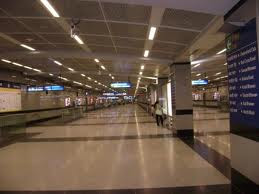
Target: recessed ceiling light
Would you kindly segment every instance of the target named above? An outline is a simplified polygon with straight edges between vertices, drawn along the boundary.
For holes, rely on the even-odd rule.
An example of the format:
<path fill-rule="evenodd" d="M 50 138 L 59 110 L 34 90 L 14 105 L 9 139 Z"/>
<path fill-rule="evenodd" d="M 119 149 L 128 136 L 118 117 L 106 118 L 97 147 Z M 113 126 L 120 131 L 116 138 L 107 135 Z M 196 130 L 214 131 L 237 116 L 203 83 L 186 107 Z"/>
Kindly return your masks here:
<path fill-rule="evenodd" d="M 61 64 L 60 62 L 55 60 L 54 63 L 59 64 L 57 65 L 62 66 L 62 62 Z"/>
<path fill-rule="evenodd" d="M 85 77 L 85 74 L 81 74 L 82 77 Z"/>
<path fill-rule="evenodd" d="M 143 64 L 141 67 L 141 70 L 144 70 L 145 66 Z"/>
<path fill-rule="evenodd" d="M 142 75 L 143 73 L 144 72 L 139 72 L 139 75 Z"/>
<path fill-rule="evenodd" d="M 37 72 L 41 72 L 41 70 L 37 69 L 32 69 Z"/>
<path fill-rule="evenodd" d="M 109 76 L 112 76 L 110 73 Z"/>
<path fill-rule="evenodd" d="M 23 66 L 24 68 L 32 70 L 34 68 L 32 68 L 28 66 Z"/>
<path fill-rule="evenodd" d="M 150 30 L 149 36 L 149 40 L 153 40 L 154 39 L 157 28 L 155 27 L 151 27 Z"/>
<path fill-rule="evenodd" d="M 197 77 L 201 75 L 202 74 L 198 74 L 196 75 Z"/>
<path fill-rule="evenodd" d="M 15 78 L 17 77 L 14 75 L 10 77 Z"/>
<path fill-rule="evenodd" d="M 95 62 L 99 63 L 100 61 L 98 59 L 94 59 Z"/>
<path fill-rule="evenodd" d="M 101 66 L 101 67 L 104 71 L 106 68 L 102 65 Z"/>
<path fill-rule="evenodd" d="M 77 34 L 76 36 L 75 34 L 74 38 L 78 43 L 82 45 L 83 43 L 84 45 L 84 43 Z"/>
<path fill-rule="evenodd" d="M 67 68 L 69 69 L 68 70 L 73 71 L 75 70 L 71 68 Z"/>
<path fill-rule="evenodd" d="M 87 77 L 89 81 L 90 80 L 93 78 Z"/>
<path fill-rule="evenodd" d="M 19 45 L 29 50 L 33 51 L 37 50 L 27 45 L 23 44 Z"/>
<path fill-rule="evenodd" d="M 144 57 L 148 57 L 149 55 L 149 50 L 145 50 L 144 55 Z"/>
<path fill-rule="evenodd" d="M 219 75 L 223 73 L 221 72 L 219 72 L 214 75 Z"/>
<path fill-rule="evenodd" d="M 114 76 L 110 77 L 114 80 L 115 79 Z"/>
<path fill-rule="evenodd" d="M 12 64 L 20 67 L 22 67 L 24 66 L 20 64 L 15 62 L 12 62 Z"/>
<path fill-rule="evenodd" d="M 87 86 L 85 87 L 92 88 L 92 87 L 88 85 L 84 85 Z"/>
<path fill-rule="evenodd" d="M 226 50 L 226 48 L 222 50 L 217 53 L 217 55 L 224 53 Z"/>
<path fill-rule="evenodd" d="M 11 63 L 11 61 L 5 59 L 1 59 L 1 61 L 8 63 Z"/>
<path fill-rule="evenodd" d="M 58 13 L 57 12 L 53 7 L 48 1 L 49 0 L 41 0 L 42 3 L 54 17 L 60 17 Z"/>
<path fill-rule="evenodd" d="M 198 64 L 197 64 L 194 66 L 192 67 L 195 68 L 201 65 L 200 63 Z"/>
<path fill-rule="evenodd" d="M 50 76 L 55 76 L 51 73 L 49 73 Z"/>
<path fill-rule="evenodd" d="M 93 81 L 96 83 L 97 83 L 97 80 Z"/>
<path fill-rule="evenodd" d="M 228 63 L 223 64 L 226 66 L 227 64 Z"/>

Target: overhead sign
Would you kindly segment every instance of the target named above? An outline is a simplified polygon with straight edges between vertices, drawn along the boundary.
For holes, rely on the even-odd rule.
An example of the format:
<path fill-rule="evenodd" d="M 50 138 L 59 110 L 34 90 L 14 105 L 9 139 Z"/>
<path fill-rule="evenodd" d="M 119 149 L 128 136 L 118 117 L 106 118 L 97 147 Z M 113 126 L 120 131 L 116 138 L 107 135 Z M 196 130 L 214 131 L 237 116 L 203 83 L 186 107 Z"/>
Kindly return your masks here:
<path fill-rule="evenodd" d="M 28 87 L 27 90 L 29 92 L 34 92 L 49 91 L 62 91 L 64 90 L 64 86 L 55 85 L 53 86 L 42 86 Z"/>
<path fill-rule="evenodd" d="M 21 87 L 21 85 L 17 83 L 14 83 L 6 81 L 0 81 L 0 87 L 5 88 L 9 88 L 20 89 Z"/>
<path fill-rule="evenodd" d="M 207 85 L 208 84 L 208 80 L 192 80 L 192 85 Z"/>
<path fill-rule="evenodd" d="M 111 83 L 111 87 L 114 88 L 131 88 L 132 87 L 131 83 L 127 82 L 114 82 L 116 83 Z"/>

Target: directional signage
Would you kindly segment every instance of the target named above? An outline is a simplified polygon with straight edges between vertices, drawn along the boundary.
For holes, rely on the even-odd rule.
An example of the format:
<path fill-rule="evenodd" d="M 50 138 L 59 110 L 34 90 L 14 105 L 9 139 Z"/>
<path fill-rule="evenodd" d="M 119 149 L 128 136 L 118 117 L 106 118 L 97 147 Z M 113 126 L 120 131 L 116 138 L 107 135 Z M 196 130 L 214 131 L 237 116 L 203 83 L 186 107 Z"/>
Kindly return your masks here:
<path fill-rule="evenodd" d="M 131 83 L 127 82 L 114 82 L 116 83 L 111 83 L 111 87 L 114 88 L 131 88 L 132 87 Z"/>
<path fill-rule="evenodd" d="M 208 84 L 208 80 L 192 80 L 192 85 L 207 85 Z"/>
<path fill-rule="evenodd" d="M 30 92 L 34 92 L 49 91 L 62 91 L 64 90 L 64 86 L 54 85 L 52 86 L 39 86 L 31 87 L 31 86 L 27 88 L 27 91 Z"/>

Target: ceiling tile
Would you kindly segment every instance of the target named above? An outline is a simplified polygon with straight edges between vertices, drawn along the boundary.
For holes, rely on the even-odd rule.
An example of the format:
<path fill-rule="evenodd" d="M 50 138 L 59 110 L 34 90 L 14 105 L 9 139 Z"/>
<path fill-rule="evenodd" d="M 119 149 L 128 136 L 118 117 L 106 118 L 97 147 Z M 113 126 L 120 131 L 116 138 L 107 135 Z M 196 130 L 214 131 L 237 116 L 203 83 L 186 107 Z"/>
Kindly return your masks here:
<path fill-rule="evenodd" d="M 105 22 L 87 21 L 82 20 L 78 25 L 78 29 L 79 29 L 81 34 L 98 35 L 109 35 L 109 31 Z M 70 23 L 72 22 L 68 20 L 69 24 Z"/>
<path fill-rule="evenodd" d="M 53 0 L 52 3 L 58 11 L 61 17 L 77 18 L 84 19 L 89 19 L 104 20 L 101 10 L 97 1 L 77 0 Z"/>
<path fill-rule="evenodd" d="M 11 34 L 13 35 L 9 35 L 13 38 L 23 43 L 30 44 L 43 43 L 47 43 L 47 41 L 34 34 Z"/>
<path fill-rule="evenodd" d="M 190 44 L 193 39 L 194 41 L 194 39 L 199 33 L 194 32 L 186 31 L 179 30 L 161 27 L 160 27 L 157 34 L 157 40 L 172 42 L 175 42 L 185 44 Z"/>
<path fill-rule="evenodd" d="M 45 50 L 43 51 L 47 50 L 45 51 L 50 50 L 54 50 L 58 48 L 51 44 L 30 44 L 32 47 L 38 50 Z"/>
<path fill-rule="evenodd" d="M 43 7 L 39 1 L 33 0 L 23 0 L 21 4 L 21 0 L 3 0 L 2 2 L 1 0 L 0 8 L 7 12 L 11 15 L 16 17 L 20 16 L 29 17 L 35 17 L 50 16 L 49 12 Z"/>
<path fill-rule="evenodd" d="M 115 43 L 116 46 L 123 47 L 141 48 L 143 49 L 144 48 L 145 40 L 138 40 L 134 39 L 124 38 L 113 37 L 113 39 Z"/>
<path fill-rule="evenodd" d="M 137 49 L 129 48 L 125 48 L 117 47 L 117 50 L 119 54 L 128 55 L 138 56 L 142 56 L 143 54 L 143 49 Z"/>
<path fill-rule="evenodd" d="M 81 35 L 81 37 L 83 37 L 86 42 L 87 45 L 93 44 L 97 45 L 95 44 L 100 45 L 106 45 L 113 46 L 112 40 L 111 37 L 107 36 L 99 36 L 85 35 Z"/>
<path fill-rule="evenodd" d="M 34 32 L 38 32 L 53 33 L 64 33 L 64 31 L 58 23 L 53 19 L 18 19 L 22 22 L 27 26 Z"/>
<path fill-rule="evenodd" d="M 181 51 L 184 47 L 185 49 L 185 46 L 179 45 L 168 43 L 161 42 L 157 41 L 155 41 L 153 45 L 152 50 L 155 50 L 167 52 L 177 53 Z"/>
<path fill-rule="evenodd" d="M 111 30 L 112 36 L 128 37 L 132 37 L 145 39 L 147 34 L 148 28 L 148 26 L 142 25 L 123 24 L 121 24 L 123 23 L 109 23 L 110 28 Z"/>
<path fill-rule="evenodd" d="M 150 57 L 153 58 L 168 59 L 169 59 L 173 60 L 174 56 L 174 54 L 161 52 L 155 51 L 151 51 Z"/>
<path fill-rule="evenodd" d="M 116 52 L 114 48 L 114 47 L 99 46 L 89 45 L 89 47 L 93 53 L 104 53 L 111 54 L 115 54 Z"/>
<path fill-rule="evenodd" d="M 28 31 L 22 24 L 15 20 L 10 18 L 0 18 L 0 32 L 6 33 L 23 32 L 28 32 Z"/>
<path fill-rule="evenodd" d="M 136 5 L 130 4 L 110 3 L 106 2 L 108 3 L 102 3 L 106 17 L 107 20 L 118 21 L 134 22 L 139 23 L 144 23 L 148 24 L 150 19 L 151 11 L 152 7 L 150 6 Z"/>
<path fill-rule="evenodd" d="M 169 9 L 167 8 L 165 11 L 161 24 L 161 25 L 177 27 L 182 28 L 192 29 L 197 30 L 201 30 L 205 28 L 214 17 L 215 16 L 210 14 L 200 13 L 194 12 L 181 10 Z"/>
<path fill-rule="evenodd" d="M 75 40 L 70 37 L 70 35 L 66 34 L 41 34 L 42 36 L 50 42 L 52 43 L 56 43 L 71 44 L 75 44 Z"/>

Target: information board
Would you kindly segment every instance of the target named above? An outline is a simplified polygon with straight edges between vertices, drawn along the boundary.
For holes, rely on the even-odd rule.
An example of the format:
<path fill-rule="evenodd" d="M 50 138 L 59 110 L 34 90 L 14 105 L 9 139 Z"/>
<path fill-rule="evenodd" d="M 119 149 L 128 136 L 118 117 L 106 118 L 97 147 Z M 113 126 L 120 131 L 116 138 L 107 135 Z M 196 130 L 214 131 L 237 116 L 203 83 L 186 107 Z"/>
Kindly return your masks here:
<path fill-rule="evenodd" d="M 258 55 L 257 40 L 256 25 L 256 21 L 257 20 L 253 19 L 244 26 L 226 38 L 228 70 L 229 82 L 230 114 L 230 118 L 231 128 L 235 127 L 240 129 L 248 130 L 249 127 L 254 128 L 259 128 L 258 116 L 259 114 L 259 99 L 258 95 L 259 87 L 259 80 Z"/>
<path fill-rule="evenodd" d="M 18 111 L 21 110 L 21 91 L 20 89 L 6 88 L 1 88 L 0 86 L 0 112 Z"/>

